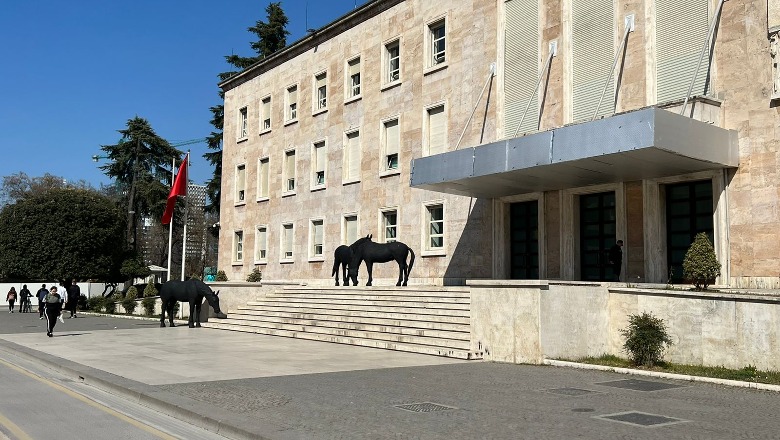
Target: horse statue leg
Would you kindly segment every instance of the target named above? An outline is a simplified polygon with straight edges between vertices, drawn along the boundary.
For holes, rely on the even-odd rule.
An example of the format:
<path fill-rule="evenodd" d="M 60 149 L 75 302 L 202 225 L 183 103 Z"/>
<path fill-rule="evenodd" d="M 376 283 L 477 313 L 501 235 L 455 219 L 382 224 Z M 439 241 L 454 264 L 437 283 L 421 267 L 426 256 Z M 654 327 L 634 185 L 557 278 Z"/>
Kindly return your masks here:
<path fill-rule="evenodd" d="M 193 328 L 195 327 L 194 322 L 195 300 L 194 298 L 189 300 L 189 313 L 188 326 L 189 328 Z"/>
<path fill-rule="evenodd" d="M 399 276 L 396 285 L 397 286 L 405 285 L 407 285 L 406 284 L 403 279 L 404 279 L 404 275 L 406 271 L 406 264 L 405 260 L 398 260 L 399 272 Z"/>
<path fill-rule="evenodd" d="M 174 317 L 174 310 L 176 302 L 176 300 L 174 299 L 170 299 L 166 307 L 170 327 L 174 327 L 176 326 L 173 321 Z"/>
<path fill-rule="evenodd" d="M 201 299 L 200 301 L 196 300 L 195 303 L 195 318 L 194 316 L 195 327 L 201 327 L 200 318 L 201 311 L 202 307 L 202 304 L 203 300 Z"/>
<path fill-rule="evenodd" d="M 166 327 L 165 323 L 166 303 L 167 302 L 163 301 L 162 300 L 161 305 L 160 328 L 161 327 L 162 328 Z"/>
<path fill-rule="evenodd" d="M 372 274 L 373 262 L 371 262 L 367 260 L 365 260 L 367 270 L 368 274 L 368 280 L 366 284 L 366 286 L 372 286 L 372 279 L 373 281 Z"/>
<path fill-rule="evenodd" d="M 341 266 L 344 283 L 345 286 L 349 286 L 348 269 L 348 263 L 346 262 L 342 262 Z"/>

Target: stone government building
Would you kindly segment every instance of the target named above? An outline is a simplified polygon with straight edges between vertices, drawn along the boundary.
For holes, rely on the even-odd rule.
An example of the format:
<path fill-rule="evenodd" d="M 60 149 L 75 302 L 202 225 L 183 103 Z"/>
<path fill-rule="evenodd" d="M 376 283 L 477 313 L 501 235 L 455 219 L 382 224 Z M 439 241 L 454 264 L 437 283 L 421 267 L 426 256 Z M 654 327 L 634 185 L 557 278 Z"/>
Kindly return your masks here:
<path fill-rule="evenodd" d="M 622 281 L 663 283 L 682 276 L 681 261 L 696 232 L 708 232 L 723 268 L 719 283 L 737 287 L 780 287 L 778 131 L 780 0 L 625 0 L 469 0 L 374 0 L 221 83 L 225 96 L 225 110 L 219 265 L 231 280 L 242 280 L 257 266 L 265 279 L 330 284 L 334 248 L 371 233 L 376 241 L 399 240 L 411 246 L 417 255 L 410 282 L 418 284 L 461 284 L 467 279 L 550 279 L 599 281 L 614 279 L 604 253 L 618 238 L 625 241 Z M 388 284 L 398 277 L 396 264 L 375 265 L 376 284 Z"/>

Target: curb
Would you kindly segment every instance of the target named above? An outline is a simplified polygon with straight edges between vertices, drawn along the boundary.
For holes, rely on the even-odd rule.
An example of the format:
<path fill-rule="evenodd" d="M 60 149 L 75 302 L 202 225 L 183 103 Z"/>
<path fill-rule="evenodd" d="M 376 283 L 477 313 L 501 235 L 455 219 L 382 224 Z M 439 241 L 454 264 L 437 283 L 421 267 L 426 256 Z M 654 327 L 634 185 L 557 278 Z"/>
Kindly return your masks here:
<path fill-rule="evenodd" d="M 0 338 L 0 350 L 6 354 L 24 359 L 41 365 L 83 383 L 123 398 L 129 401 L 160 412 L 189 424 L 234 440 L 271 440 L 252 429 L 249 422 L 239 414 L 193 399 L 173 393 L 161 390 L 154 386 L 142 383 L 25 347 Z"/>
<path fill-rule="evenodd" d="M 598 365 L 548 359 L 544 359 L 543 364 L 551 366 L 603 371 L 617 373 L 677 380 L 708 383 L 727 386 L 753 389 L 767 391 L 780 392 L 780 385 L 767 384 L 706 377 L 660 372 L 649 371 L 617 367 L 613 367 Z"/>

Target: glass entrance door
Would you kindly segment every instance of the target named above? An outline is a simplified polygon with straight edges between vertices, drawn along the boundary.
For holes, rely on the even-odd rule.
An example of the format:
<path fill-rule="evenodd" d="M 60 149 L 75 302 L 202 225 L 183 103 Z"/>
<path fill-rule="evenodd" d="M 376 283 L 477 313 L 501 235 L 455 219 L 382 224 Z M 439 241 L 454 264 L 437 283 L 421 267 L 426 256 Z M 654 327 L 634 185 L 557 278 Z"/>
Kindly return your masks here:
<path fill-rule="evenodd" d="M 698 232 L 706 232 L 712 244 L 713 240 L 713 216 L 714 212 L 713 204 L 712 184 L 711 180 L 701 181 L 680 183 L 666 186 L 667 262 L 671 273 L 669 277 L 672 283 L 679 283 L 684 281 L 682 265 L 685 255 Z"/>
<path fill-rule="evenodd" d="M 510 246 L 511 260 L 510 264 L 511 272 L 511 279 L 539 279 L 538 215 L 538 202 L 533 200 L 528 202 L 514 203 L 510 205 Z"/>
<path fill-rule="evenodd" d="M 585 281 L 601 281 L 614 280 L 617 275 L 613 273 L 612 267 L 609 263 L 608 251 L 616 242 L 616 205 L 614 192 L 607 192 L 603 193 L 580 195 L 580 242 L 581 264 L 581 278 Z"/>

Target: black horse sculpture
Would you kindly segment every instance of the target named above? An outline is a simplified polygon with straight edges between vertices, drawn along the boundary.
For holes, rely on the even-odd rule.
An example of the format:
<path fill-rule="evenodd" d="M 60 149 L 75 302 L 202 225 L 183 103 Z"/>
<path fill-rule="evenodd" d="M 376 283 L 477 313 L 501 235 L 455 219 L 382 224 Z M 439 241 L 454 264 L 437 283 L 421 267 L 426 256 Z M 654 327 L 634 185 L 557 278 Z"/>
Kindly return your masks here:
<path fill-rule="evenodd" d="M 357 247 L 367 241 L 371 241 L 372 235 L 370 234 L 365 237 L 360 238 L 351 245 L 350 246 L 344 245 L 338 246 L 334 252 L 334 263 L 331 277 L 335 275 L 335 285 L 339 287 L 339 265 L 341 265 L 343 275 L 344 285 L 349 287 L 348 268 L 354 252 Z M 357 285 L 356 281 L 354 285 Z"/>
<path fill-rule="evenodd" d="M 368 279 L 366 286 L 372 286 L 372 273 L 373 263 L 382 263 L 394 260 L 398 263 L 400 273 L 396 286 L 406 286 L 415 259 L 415 255 L 411 248 L 402 242 L 376 243 L 369 240 L 359 245 L 354 252 L 349 267 L 349 276 L 353 281 L 353 285 L 357 285 L 357 277 L 360 263 L 365 261 L 368 274 Z M 407 265 L 407 258 L 410 254 L 411 257 Z"/>
<path fill-rule="evenodd" d="M 174 304 L 177 301 L 189 302 L 189 318 L 188 325 L 190 328 L 197 327 L 201 327 L 200 320 L 200 313 L 204 297 L 213 308 L 218 317 L 226 317 L 220 310 L 218 292 L 214 293 L 207 285 L 200 280 L 194 279 L 183 281 L 179 281 L 173 280 L 163 283 L 160 289 L 161 307 L 161 322 L 160 327 L 165 327 L 165 316 L 167 311 L 170 326 L 174 328 L 173 315 Z"/>

